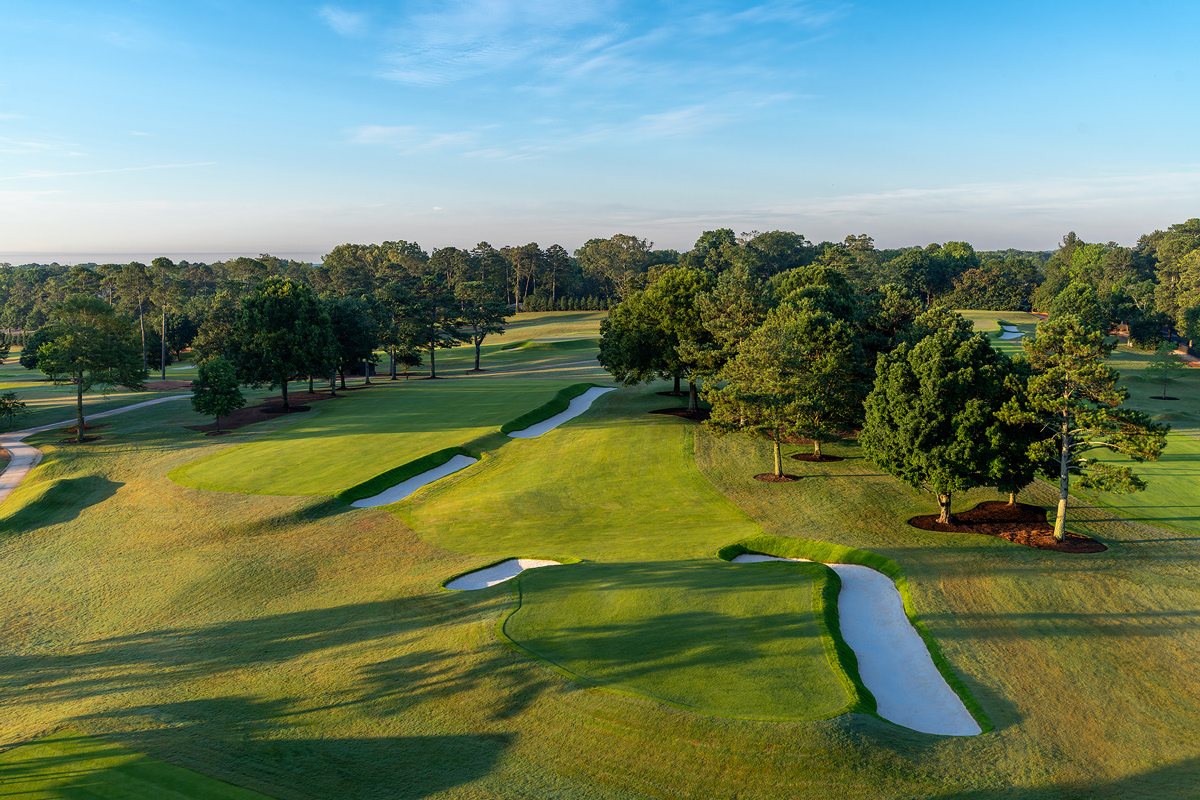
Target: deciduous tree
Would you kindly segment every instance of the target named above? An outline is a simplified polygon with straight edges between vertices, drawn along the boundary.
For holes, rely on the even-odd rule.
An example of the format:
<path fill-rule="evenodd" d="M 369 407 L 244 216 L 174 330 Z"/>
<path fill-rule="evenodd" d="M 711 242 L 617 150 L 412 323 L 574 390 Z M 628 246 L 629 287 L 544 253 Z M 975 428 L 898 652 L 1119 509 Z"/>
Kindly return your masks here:
<path fill-rule="evenodd" d="M 246 401 L 241 391 L 234 366 L 222 357 L 217 357 L 200 364 L 198 372 L 198 376 L 192 383 L 192 394 L 191 405 L 197 413 L 214 416 L 218 434 L 220 430 L 220 419 L 245 406 Z"/>

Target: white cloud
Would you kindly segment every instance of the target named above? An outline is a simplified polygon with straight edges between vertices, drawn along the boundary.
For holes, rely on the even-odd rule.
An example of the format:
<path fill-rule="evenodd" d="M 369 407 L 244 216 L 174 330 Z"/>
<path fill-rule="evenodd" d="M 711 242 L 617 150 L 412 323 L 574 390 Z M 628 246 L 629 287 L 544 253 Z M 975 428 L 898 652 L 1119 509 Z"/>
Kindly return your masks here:
<path fill-rule="evenodd" d="M 357 36 L 366 32 L 367 18 L 365 14 L 350 11 L 331 5 L 324 5 L 318 11 L 319 16 L 333 31 L 343 36 Z"/>
<path fill-rule="evenodd" d="M 0 120 L 21 119 L 26 118 L 25 115 L 13 113 L 0 113 Z"/>
<path fill-rule="evenodd" d="M 472 131 L 446 132 L 431 132 L 417 126 L 391 126 L 367 125 L 348 130 L 350 143 L 369 145 L 387 145 L 406 153 L 424 152 L 434 150 L 470 147 L 477 141 L 478 134 Z"/>

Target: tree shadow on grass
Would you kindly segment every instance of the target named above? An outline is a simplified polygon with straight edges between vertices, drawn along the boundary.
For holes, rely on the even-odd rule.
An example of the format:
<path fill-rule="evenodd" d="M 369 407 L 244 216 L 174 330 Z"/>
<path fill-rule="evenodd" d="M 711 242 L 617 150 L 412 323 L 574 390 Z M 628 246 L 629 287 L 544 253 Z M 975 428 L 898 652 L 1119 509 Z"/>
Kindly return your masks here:
<path fill-rule="evenodd" d="M 0 535 L 20 533 L 67 522 L 76 519 L 84 508 L 101 503 L 114 496 L 124 484 L 95 475 L 52 480 L 39 497 L 27 503 L 16 511 L 0 520 Z"/>
<path fill-rule="evenodd" d="M 511 733 L 377 737 L 299 738 L 287 734 L 304 726 L 305 708 L 289 700 L 264 701 L 246 697 L 217 697 L 97 714 L 83 719 L 113 730 L 109 737 L 128 748 L 273 797 L 370 798 L 400 798 L 417 800 L 484 777 L 494 769 L 513 740 Z"/>

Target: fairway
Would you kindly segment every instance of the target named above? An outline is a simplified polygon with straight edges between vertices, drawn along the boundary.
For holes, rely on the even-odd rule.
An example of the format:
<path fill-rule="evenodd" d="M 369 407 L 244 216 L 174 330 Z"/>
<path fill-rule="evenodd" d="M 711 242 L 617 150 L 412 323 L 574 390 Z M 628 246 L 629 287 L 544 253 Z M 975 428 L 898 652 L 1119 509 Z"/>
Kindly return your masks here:
<path fill-rule="evenodd" d="M 867 464 L 853 441 L 826 447 L 841 463 L 788 463 L 800 482 L 774 485 L 752 479 L 770 466 L 770 446 L 740 437 L 715 439 L 687 420 L 647 412 L 684 401 L 656 395 L 666 383 L 604 394 L 587 413 L 534 440 L 509 439 L 491 422 L 474 438 L 483 460 L 386 509 L 355 509 L 330 498 L 206 491 L 177 484 L 167 474 L 237 452 L 267 469 L 294 430 L 326 447 L 381 424 L 394 403 L 414 430 L 383 433 L 399 462 L 434 450 L 452 392 L 470 389 L 482 409 L 524 413 L 567 385 L 591 380 L 591 366 L 555 366 L 532 347 L 518 349 L 559 372 L 422 381 L 349 393 L 326 413 L 271 420 L 213 439 L 182 427 L 206 422 L 180 401 L 112 417 L 101 441 L 83 450 L 58 444 L 56 431 L 30 437 L 47 454 L 42 464 L 0 509 L 0 566 L 10 578 L 0 601 L 0 680 L 4 680 L 3 747 L 36 740 L 63 726 L 139 755 L 130 762 L 174 765 L 275 798 L 559 797 L 634 800 L 665 796 L 768 800 L 796 796 L 978 800 L 1009 794 L 1022 800 L 1185 796 L 1195 784 L 1200 752 L 1190 732 L 1200 711 L 1199 537 L 1121 522 L 1096 509 L 1072 509 L 1073 529 L 1104 540 L 1110 551 L 1083 558 L 1038 551 L 989 537 L 916 531 L 903 521 L 934 505 Z M 846 685 L 833 666 L 813 601 L 824 567 L 786 564 L 743 570 L 716 557 L 721 548 L 762 533 L 870 550 L 899 565 L 913 610 L 995 728 L 972 738 L 918 733 L 848 708 Z M 444 591 L 446 579 L 507 558 L 569 560 L 479 591 Z M 80 776 L 16 750 L 3 754 L 39 790 Z M 122 787 L 122 774 L 93 758 L 83 769 L 92 787 Z M 318 465 L 305 461 L 277 487 L 294 493 Z M 997 495 L 974 491 L 954 498 L 957 509 Z M 1049 488 L 1035 485 L 1022 499 L 1046 503 Z M 476 431 L 466 419 L 450 446 Z M 341 468 L 370 470 L 347 454 Z"/>

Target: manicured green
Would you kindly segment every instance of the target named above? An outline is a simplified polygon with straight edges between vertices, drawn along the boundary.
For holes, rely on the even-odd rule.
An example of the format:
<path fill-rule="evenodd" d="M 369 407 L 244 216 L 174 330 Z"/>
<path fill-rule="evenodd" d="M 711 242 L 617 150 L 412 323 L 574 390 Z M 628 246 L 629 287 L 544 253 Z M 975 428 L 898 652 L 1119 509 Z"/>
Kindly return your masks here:
<path fill-rule="evenodd" d="M 842 713 L 852 701 L 828 660 L 823 642 L 828 636 L 823 620 L 814 614 L 812 597 L 821 593 L 831 573 L 816 564 L 734 565 L 715 560 L 696 560 L 574 564 L 570 567 L 537 569 L 521 574 L 518 607 L 503 623 L 503 634 L 522 649 L 579 682 L 651 698 L 680 708 L 748 719 L 819 719 Z"/>
<path fill-rule="evenodd" d="M 26 800 L 56 800 L 60 798 L 109 798 L 116 800 L 264 800 L 266 796 L 163 761 L 157 760 L 117 745 L 70 731 L 62 731 L 0 754 L 0 796 L 18 796 Z"/>
<path fill-rule="evenodd" d="M 182 485 L 209 490 L 282 495 L 336 495 L 380 474 L 447 447 L 462 446 L 550 400 L 563 383 L 532 384 L 518 380 L 478 378 L 417 382 L 380 382 L 372 388 L 318 403 L 286 429 L 266 436 L 249 448 L 231 448 L 172 472 L 171 478 Z"/>

